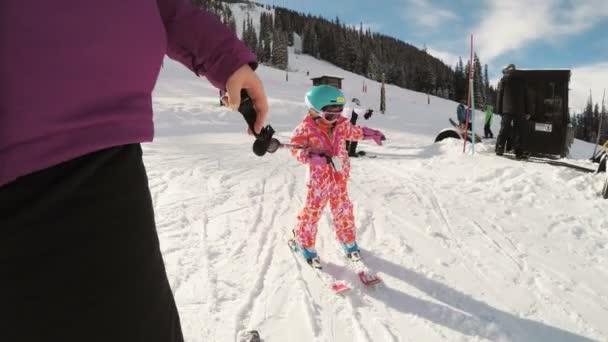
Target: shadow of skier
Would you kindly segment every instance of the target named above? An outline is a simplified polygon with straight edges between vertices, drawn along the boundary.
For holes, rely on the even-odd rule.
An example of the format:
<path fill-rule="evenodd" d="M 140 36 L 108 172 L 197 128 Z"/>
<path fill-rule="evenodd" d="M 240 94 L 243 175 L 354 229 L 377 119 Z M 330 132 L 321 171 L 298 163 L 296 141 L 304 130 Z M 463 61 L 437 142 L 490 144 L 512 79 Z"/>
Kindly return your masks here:
<path fill-rule="evenodd" d="M 495 341 L 550 341 L 554 342 L 577 341 L 594 341 L 594 340 L 540 322 L 518 317 L 510 313 L 498 309 L 414 271 L 408 269 L 402 266 L 376 256 L 371 252 L 363 250 L 361 254 L 365 256 L 366 264 L 377 272 L 386 274 L 403 281 L 432 297 L 443 304 L 433 302 L 415 297 L 383 285 L 381 291 L 371 291 L 367 292 L 370 296 L 403 313 L 415 315 L 432 322 L 469 336 L 476 336 Z"/>

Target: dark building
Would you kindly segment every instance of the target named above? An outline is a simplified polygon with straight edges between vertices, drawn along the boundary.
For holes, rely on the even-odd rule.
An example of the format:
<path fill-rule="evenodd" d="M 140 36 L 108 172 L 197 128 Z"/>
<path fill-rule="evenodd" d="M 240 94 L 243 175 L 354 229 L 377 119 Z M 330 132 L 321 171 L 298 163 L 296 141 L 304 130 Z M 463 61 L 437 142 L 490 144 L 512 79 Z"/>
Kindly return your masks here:
<path fill-rule="evenodd" d="M 573 141 L 574 133 L 570 120 L 568 99 L 569 83 L 571 74 L 570 70 L 514 70 L 511 77 L 523 80 L 522 84 L 525 88 L 527 113 L 530 117 L 527 127 L 527 136 L 525 149 L 533 154 L 542 155 L 558 155 L 562 157 L 566 156 Z"/>
<path fill-rule="evenodd" d="M 322 85 L 330 85 L 335 87 L 339 89 L 342 89 L 342 82 L 343 78 L 330 76 L 322 76 L 314 78 L 310 79 L 313 81 L 313 86 Z"/>
<path fill-rule="evenodd" d="M 513 76 L 521 78 L 525 82 L 527 106 L 530 117 L 528 124 L 528 136 L 526 149 L 533 154 L 549 154 L 563 157 L 567 156 L 574 138 L 574 130 L 570 122 L 570 115 L 568 107 L 568 86 L 570 82 L 570 70 L 515 70 Z"/>

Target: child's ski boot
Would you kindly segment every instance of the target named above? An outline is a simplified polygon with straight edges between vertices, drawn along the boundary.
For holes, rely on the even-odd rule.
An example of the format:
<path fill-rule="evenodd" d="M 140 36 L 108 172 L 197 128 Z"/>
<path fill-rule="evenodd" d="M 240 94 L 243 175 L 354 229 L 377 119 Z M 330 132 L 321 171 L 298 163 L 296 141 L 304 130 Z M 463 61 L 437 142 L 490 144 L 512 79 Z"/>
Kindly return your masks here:
<path fill-rule="evenodd" d="M 305 259 L 310 266 L 320 269 L 322 267 L 321 265 L 319 256 L 317 254 L 316 250 L 313 248 L 305 248 L 297 246 L 299 251 Z"/>
<path fill-rule="evenodd" d="M 322 268 L 320 260 L 315 249 L 313 248 L 304 248 L 299 246 L 294 239 L 290 239 L 288 243 L 291 248 L 295 251 L 301 254 L 309 265 L 315 268 L 321 269 Z"/>
<path fill-rule="evenodd" d="M 356 241 L 353 241 L 349 243 L 342 243 L 342 246 L 346 254 L 346 257 L 353 261 L 359 261 L 361 258 L 360 254 L 360 250 L 358 246 Z"/>

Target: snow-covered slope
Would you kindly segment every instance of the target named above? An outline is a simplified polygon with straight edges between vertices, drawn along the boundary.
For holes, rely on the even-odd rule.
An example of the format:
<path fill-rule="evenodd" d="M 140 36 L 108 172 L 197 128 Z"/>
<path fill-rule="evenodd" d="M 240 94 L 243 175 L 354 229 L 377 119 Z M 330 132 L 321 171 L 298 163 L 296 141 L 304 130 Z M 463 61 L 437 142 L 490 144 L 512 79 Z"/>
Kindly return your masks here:
<path fill-rule="evenodd" d="M 243 36 L 242 35 L 243 29 L 243 22 L 249 18 L 252 20 L 255 30 L 259 36 L 260 28 L 260 18 L 262 13 L 274 13 L 274 9 L 268 10 L 261 6 L 253 4 L 234 3 L 232 4 L 227 4 L 232 12 L 235 19 L 237 32 L 236 32 L 239 37 Z"/>
<path fill-rule="evenodd" d="M 384 284 L 375 290 L 363 289 L 347 266 L 333 235 L 328 213 L 320 221 L 317 249 L 331 274 L 351 282 L 355 291 L 342 298 L 328 291 L 307 266 L 303 266 L 285 244 L 305 199 L 304 168 L 285 151 L 259 158 L 251 152 L 252 138 L 246 135 L 242 117 L 219 106 L 217 92 L 204 79 L 197 79 L 182 67 L 167 59 L 154 98 L 157 137 L 154 143 L 145 145 L 145 160 L 150 177 L 162 249 L 182 320 L 186 341 L 233 341 L 238 330 L 258 328 L 265 341 L 567 341 L 608 340 L 608 203 L 598 196 L 605 177 L 547 165 L 515 161 L 493 156 L 491 143 L 477 145 L 477 155 L 462 154 L 462 140 L 432 144 L 435 136 L 455 114 L 456 103 L 433 97 L 429 106 L 426 95 L 387 86 L 387 113 L 359 123 L 383 130 L 388 138 L 384 148 L 363 141 L 361 149 L 376 153 L 379 157 L 353 160 L 352 178 L 349 189 L 365 263 L 382 277 Z M 307 56 L 291 54 L 289 82 L 285 82 L 285 72 L 263 66 L 258 69 L 270 98 L 270 122 L 277 130 L 279 139 L 285 140 L 306 111 L 302 99 L 311 84 L 310 77 L 325 74 L 343 77 L 347 98 L 358 97 L 364 106 L 378 109 L 380 84 L 367 80 L 368 94 L 361 93 L 363 78 Z M 578 142 L 574 149 L 580 159 L 588 157 L 594 147 Z M 494 133 L 500 122 L 496 117 Z"/>

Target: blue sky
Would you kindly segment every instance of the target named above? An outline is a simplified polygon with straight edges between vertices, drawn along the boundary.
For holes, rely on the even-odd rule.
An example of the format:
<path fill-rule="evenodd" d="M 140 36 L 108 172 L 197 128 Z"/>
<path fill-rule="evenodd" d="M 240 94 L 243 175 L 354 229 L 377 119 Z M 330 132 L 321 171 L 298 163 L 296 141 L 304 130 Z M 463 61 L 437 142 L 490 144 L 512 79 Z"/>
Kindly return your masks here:
<path fill-rule="evenodd" d="M 571 96 L 571 107 L 576 110 L 583 106 L 591 88 L 595 102 L 600 102 L 603 89 L 608 86 L 608 0 L 386 0 L 257 0 L 261 3 L 275 4 L 302 12 L 333 18 L 337 16 L 347 24 L 357 25 L 361 22 L 375 31 L 392 36 L 419 47 L 427 46 L 429 52 L 442 59 L 446 64 L 453 65 L 460 55 L 465 62 L 468 58 L 470 33 L 474 35 L 474 48 L 483 63 L 488 64 L 490 76 L 494 81 L 499 78 L 501 67 L 512 62 L 520 68 L 572 68 Z"/>

